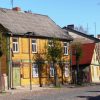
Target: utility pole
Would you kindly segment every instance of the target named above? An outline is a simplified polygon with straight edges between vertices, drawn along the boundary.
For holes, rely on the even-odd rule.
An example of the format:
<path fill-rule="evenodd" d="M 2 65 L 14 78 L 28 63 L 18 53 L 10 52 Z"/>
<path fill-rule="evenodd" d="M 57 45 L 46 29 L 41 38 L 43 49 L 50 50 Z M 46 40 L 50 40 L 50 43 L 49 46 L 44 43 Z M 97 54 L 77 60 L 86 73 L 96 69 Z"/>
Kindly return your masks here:
<path fill-rule="evenodd" d="M 29 56 L 29 67 L 30 71 L 29 75 L 30 79 L 30 90 L 32 90 L 32 68 L 30 67 L 32 67 L 31 63 L 32 65 L 31 61 L 31 57 L 30 44 L 31 43 L 30 40 L 31 40 L 30 35 L 32 34 L 33 36 L 33 33 L 32 32 L 28 32 L 23 35 L 29 36 L 28 37 L 28 44 L 29 48 L 28 46 Z"/>

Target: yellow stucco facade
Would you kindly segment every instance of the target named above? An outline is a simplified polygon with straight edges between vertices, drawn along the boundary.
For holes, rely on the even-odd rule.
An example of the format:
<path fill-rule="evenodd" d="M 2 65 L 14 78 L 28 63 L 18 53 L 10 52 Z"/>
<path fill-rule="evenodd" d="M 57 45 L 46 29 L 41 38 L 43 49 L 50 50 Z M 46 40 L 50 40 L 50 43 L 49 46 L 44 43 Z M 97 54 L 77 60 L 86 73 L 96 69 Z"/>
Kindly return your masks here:
<path fill-rule="evenodd" d="M 18 39 L 18 45 L 17 43 L 18 48 L 17 52 L 13 51 L 13 53 L 11 59 L 13 63 L 12 66 L 12 85 L 15 86 L 19 85 L 24 86 L 29 85 L 30 83 L 30 65 L 31 67 L 31 81 L 32 85 L 39 85 L 39 78 L 38 76 L 34 77 L 33 64 L 35 61 L 34 62 L 34 57 L 35 57 L 37 53 L 42 54 L 45 56 L 46 56 L 46 47 L 48 43 L 48 39 L 30 38 L 30 47 L 29 44 L 29 38 L 23 37 L 10 37 L 10 48 L 12 49 L 14 48 L 13 39 L 14 38 Z M 50 65 L 45 61 L 44 65 L 43 63 L 43 68 L 41 80 L 43 85 L 46 85 L 51 83 L 52 84 L 54 80 L 54 76 L 50 76 Z M 70 63 L 69 65 L 70 57 L 68 52 L 68 55 L 64 55 L 63 58 L 65 63 L 67 63 L 67 68 L 68 66 L 67 74 L 68 74 L 66 77 L 64 73 L 63 76 L 63 81 L 66 83 L 70 82 L 70 67 L 69 69 Z M 58 64 L 57 65 L 57 70 L 59 82 L 61 82 L 62 81 L 62 77 L 61 70 Z M 32 53 L 32 39 L 35 39 L 36 41 L 36 49 L 37 49 L 35 53 Z M 29 62 L 30 61 L 31 62 L 31 66 Z M 69 48 L 68 51 L 69 53 Z M 29 55 L 29 52 L 30 54 L 30 56 Z M 30 60 L 29 59 L 29 57 L 30 57 Z M 30 52 L 28 51 L 30 50 Z"/>

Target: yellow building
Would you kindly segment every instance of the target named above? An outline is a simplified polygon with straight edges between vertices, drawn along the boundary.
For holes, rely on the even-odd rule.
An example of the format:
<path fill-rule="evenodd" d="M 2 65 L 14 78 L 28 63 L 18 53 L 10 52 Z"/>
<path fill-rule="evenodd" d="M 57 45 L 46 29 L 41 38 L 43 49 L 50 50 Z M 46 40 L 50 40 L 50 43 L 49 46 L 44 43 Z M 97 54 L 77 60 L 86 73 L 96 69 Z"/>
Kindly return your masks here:
<path fill-rule="evenodd" d="M 38 66 L 34 60 L 34 57 L 36 57 L 38 53 L 39 54 L 43 55 L 45 58 L 46 54 L 46 48 L 44 48 L 48 45 L 48 41 L 53 38 L 58 38 L 60 42 L 61 42 L 64 49 L 63 50 L 64 52 L 63 57 L 65 65 L 65 70 L 63 74 L 63 78 L 65 83 L 69 82 L 70 80 L 70 58 L 69 53 L 70 55 L 69 46 L 71 40 L 72 42 L 72 38 L 57 25 L 47 16 L 45 15 L 35 14 L 27 12 L 24 13 L 24 12 L 19 11 L 18 7 L 12 10 L 1 8 L 0 11 L 0 26 L 1 30 L 5 30 L 3 32 L 7 37 L 7 46 L 9 50 L 7 57 L 7 66 L 5 74 L 7 74 L 8 80 L 8 88 L 13 88 L 17 86 L 26 86 L 30 84 L 33 85 L 39 85 L 39 77 Z M 54 80 L 54 68 L 52 67 L 52 63 L 48 63 L 45 59 L 45 63 L 43 65 L 43 71 L 41 79 L 41 83 L 44 85 L 53 84 Z M 61 71 L 59 66 L 57 63 L 57 70 L 59 81 L 60 83 L 61 81 Z"/>

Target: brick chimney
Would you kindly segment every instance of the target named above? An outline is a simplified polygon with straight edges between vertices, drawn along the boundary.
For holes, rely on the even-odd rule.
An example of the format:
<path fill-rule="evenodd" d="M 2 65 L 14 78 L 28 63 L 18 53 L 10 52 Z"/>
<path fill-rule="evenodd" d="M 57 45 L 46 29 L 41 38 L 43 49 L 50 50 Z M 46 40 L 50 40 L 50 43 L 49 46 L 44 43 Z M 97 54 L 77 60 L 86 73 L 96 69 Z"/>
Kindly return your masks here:
<path fill-rule="evenodd" d="M 68 28 L 73 29 L 74 29 L 74 24 L 70 24 L 72 25 L 67 25 Z"/>
<path fill-rule="evenodd" d="M 19 7 L 15 7 L 11 10 L 20 12 L 21 10 L 21 8 Z"/>

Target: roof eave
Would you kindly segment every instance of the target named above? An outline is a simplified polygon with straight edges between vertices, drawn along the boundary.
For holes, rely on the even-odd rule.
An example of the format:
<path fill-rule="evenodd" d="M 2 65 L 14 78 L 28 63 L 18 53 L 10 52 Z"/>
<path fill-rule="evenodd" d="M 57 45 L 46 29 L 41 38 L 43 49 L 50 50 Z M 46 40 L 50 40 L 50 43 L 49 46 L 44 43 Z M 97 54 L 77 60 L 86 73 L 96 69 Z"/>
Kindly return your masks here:
<path fill-rule="evenodd" d="M 55 38 L 53 36 L 51 37 L 47 36 L 43 36 L 34 34 L 35 35 L 30 35 L 30 37 L 41 38 L 48 39 Z M 9 35 L 14 36 L 24 36 L 29 37 L 29 35 L 26 36 L 25 33 L 15 33 L 9 32 Z M 67 38 L 69 37 L 63 38 L 56 37 L 60 40 L 63 41 L 73 41 L 73 38 Z"/>
<path fill-rule="evenodd" d="M 90 39 L 94 40 L 95 42 L 96 43 L 100 42 L 100 39 L 90 36 L 86 34 L 73 29 L 67 27 L 66 30 L 69 30 L 77 33 L 89 38 Z"/>

